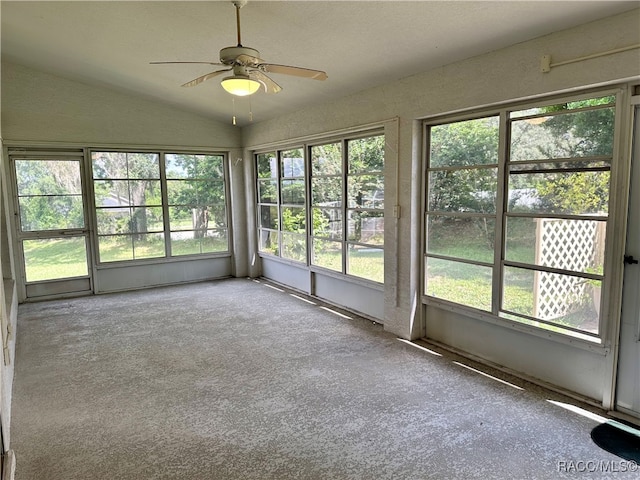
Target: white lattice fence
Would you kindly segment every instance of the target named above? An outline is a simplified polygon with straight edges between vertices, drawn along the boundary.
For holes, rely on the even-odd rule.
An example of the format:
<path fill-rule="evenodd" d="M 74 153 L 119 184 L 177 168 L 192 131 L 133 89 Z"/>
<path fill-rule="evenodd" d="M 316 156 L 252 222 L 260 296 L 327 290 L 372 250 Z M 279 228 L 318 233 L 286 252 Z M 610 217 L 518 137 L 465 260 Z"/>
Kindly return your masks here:
<path fill-rule="evenodd" d="M 599 226 L 604 226 L 603 222 L 584 220 L 550 219 L 542 218 L 536 220 L 536 264 L 575 271 L 584 271 L 592 263 L 600 248 L 599 233 Z M 586 282 L 581 278 L 545 272 L 536 272 L 534 286 L 534 316 L 541 319 L 550 320 L 563 316 L 574 311 L 585 292 Z"/>

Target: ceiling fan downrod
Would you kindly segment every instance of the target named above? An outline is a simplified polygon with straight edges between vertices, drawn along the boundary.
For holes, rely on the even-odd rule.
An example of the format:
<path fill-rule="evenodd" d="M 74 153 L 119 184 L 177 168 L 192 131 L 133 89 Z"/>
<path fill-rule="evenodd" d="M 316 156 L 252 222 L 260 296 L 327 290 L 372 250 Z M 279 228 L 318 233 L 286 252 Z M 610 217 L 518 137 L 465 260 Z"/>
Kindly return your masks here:
<path fill-rule="evenodd" d="M 237 37 L 237 45 L 238 47 L 242 47 L 241 38 L 240 9 L 248 2 L 245 0 L 236 0 L 232 2 L 235 7 L 236 11 L 236 15 Z"/>

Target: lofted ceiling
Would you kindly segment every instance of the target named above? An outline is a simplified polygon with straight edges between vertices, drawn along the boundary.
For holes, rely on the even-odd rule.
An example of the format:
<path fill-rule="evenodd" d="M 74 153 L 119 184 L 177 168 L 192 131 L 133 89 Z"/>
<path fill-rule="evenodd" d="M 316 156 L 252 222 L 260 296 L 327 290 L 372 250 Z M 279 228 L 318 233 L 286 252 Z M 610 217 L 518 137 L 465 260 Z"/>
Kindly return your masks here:
<path fill-rule="evenodd" d="M 638 1 L 313 1 L 250 1 L 241 10 L 242 44 L 260 50 L 261 58 L 270 63 L 292 65 L 326 71 L 329 77 L 325 82 L 278 74 L 269 74 L 283 89 L 280 93 L 269 95 L 263 92 L 234 101 L 239 125 L 247 124 L 249 107 L 253 112 L 253 121 L 265 120 L 317 103 L 341 98 L 350 94 L 444 65 L 638 7 Z M 219 61 L 219 49 L 237 44 L 235 10 L 231 1 L 11 1 L 1 0 L 1 46 L 3 59 L 84 83 L 96 85 L 162 102 L 224 122 L 230 122 L 234 111 L 233 98 L 220 87 L 220 76 L 194 87 L 180 87 L 185 82 L 221 67 L 202 65 L 149 65 L 150 61 Z"/>

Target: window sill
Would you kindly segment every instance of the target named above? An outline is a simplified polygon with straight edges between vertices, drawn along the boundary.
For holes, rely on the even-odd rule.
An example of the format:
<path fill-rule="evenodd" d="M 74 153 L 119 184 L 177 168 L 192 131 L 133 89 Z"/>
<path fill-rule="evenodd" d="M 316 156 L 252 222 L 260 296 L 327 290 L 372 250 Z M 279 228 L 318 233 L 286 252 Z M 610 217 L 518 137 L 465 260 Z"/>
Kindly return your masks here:
<path fill-rule="evenodd" d="M 601 342 L 601 340 L 596 338 L 592 341 L 573 337 L 567 335 L 538 328 L 501 317 L 475 309 L 454 304 L 427 296 L 422 296 L 422 304 L 462 315 L 467 317 L 526 334 L 549 340 L 582 349 L 605 356 L 610 352 L 610 348 Z"/>
<path fill-rule="evenodd" d="M 189 261 L 198 261 L 221 258 L 231 257 L 231 252 L 222 252 L 217 253 L 198 255 L 189 255 L 169 257 L 152 258 L 148 259 L 127 260 L 101 263 L 96 266 L 96 270 L 149 265 L 158 264 L 177 263 Z"/>

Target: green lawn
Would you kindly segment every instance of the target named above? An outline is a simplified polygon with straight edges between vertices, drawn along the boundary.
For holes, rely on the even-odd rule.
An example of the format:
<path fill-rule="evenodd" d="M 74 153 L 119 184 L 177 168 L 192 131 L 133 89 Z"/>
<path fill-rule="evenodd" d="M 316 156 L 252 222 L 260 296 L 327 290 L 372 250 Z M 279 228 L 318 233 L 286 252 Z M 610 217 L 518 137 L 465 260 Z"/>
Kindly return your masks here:
<path fill-rule="evenodd" d="M 75 277 L 88 275 L 88 270 L 84 237 L 27 240 L 23 242 L 26 276 L 27 282 L 31 282 Z M 100 238 L 100 262 L 108 262 L 128 260 L 136 259 L 164 257 L 165 253 L 164 240 L 160 237 L 152 237 L 148 239 L 132 241 L 132 237 L 126 236 L 108 236 Z M 222 231 L 220 237 L 192 238 L 179 239 L 172 242 L 172 255 L 176 256 L 228 251 L 228 244 L 226 236 Z"/>
<path fill-rule="evenodd" d="M 84 237 L 76 238 L 26 240 L 23 243 L 25 261 L 26 279 L 29 282 L 88 275 L 88 270 Z"/>

